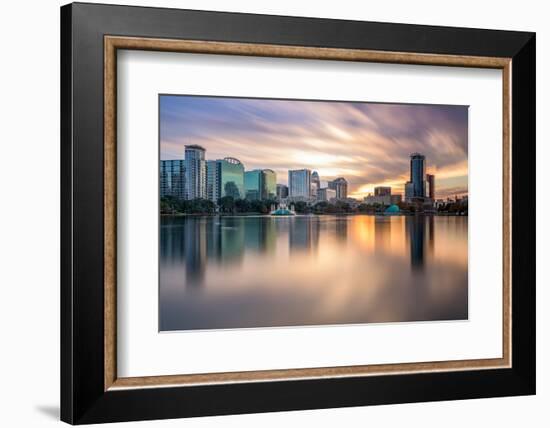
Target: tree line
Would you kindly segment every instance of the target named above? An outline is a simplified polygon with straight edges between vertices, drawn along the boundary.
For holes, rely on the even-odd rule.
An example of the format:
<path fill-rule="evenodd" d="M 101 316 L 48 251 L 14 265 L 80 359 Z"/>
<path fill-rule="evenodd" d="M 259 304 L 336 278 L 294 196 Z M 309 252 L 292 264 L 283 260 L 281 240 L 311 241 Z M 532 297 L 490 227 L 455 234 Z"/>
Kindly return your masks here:
<path fill-rule="evenodd" d="M 277 204 L 277 200 L 249 200 L 237 198 L 230 196 L 224 196 L 218 200 L 218 210 L 216 210 L 216 205 L 210 200 L 199 198 L 191 200 L 181 200 L 171 196 L 161 197 L 160 206 L 161 214 L 213 214 L 218 212 L 227 214 L 244 213 L 252 213 L 267 214 L 271 211 L 271 207 Z"/>
<path fill-rule="evenodd" d="M 263 200 L 250 200 L 224 196 L 218 200 L 218 209 L 212 201 L 205 199 L 181 200 L 171 196 L 161 197 L 160 208 L 162 214 L 214 214 L 218 213 L 227 214 L 244 214 L 249 213 L 268 214 L 273 206 L 277 206 L 277 201 L 273 199 Z M 303 201 L 292 202 L 296 213 L 303 214 L 351 214 L 355 213 L 376 214 L 382 214 L 387 207 L 381 204 L 368 204 L 362 203 L 357 205 L 344 201 L 337 201 L 331 202 L 321 201 L 314 204 L 309 204 Z M 467 201 L 445 203 L 436 210 L 429 210 L 432 212 L 437 211 L 438 213 L 454 215 L 459 214 L 468 215 L 468 205 Z M 425 212 L 425 208 L 420 204 L 402 202 L 398 204 L 401 212 L 408 213 Z"/>

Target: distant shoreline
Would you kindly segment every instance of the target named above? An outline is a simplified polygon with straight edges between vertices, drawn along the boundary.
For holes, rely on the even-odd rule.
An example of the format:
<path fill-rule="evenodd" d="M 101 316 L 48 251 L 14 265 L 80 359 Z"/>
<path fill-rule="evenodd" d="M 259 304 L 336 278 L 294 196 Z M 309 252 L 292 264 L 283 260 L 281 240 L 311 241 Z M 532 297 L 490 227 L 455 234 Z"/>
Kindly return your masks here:
<path fill-rule="evenodd" d="M 261 217 L 293 217 L 297 216 L 301 217 L 312 216 L 357 216 L 361 215 L 366 216 L 374 216 L 395 217 L 404 216 L 408 217 L 417 216 L 457 217 L 468 217 L 468 214 L 444 213 L 400 213 L 396 214 L 374 213 L 310 213 L 304 214 L 298 213 L 294 216 L 271 216 L 273 215 L 254 212 L 248 213 L 175 213 L 171 214 L 163 213 L 160 214 L 161 217 Z"/>

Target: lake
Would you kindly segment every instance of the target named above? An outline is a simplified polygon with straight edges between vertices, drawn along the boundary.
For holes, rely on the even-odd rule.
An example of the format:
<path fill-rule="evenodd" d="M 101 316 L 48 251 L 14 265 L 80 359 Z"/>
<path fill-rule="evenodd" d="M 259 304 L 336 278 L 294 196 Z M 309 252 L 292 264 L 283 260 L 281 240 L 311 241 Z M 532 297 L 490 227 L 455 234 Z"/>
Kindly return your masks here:
<path fill-rule="evenodd" d="M 374 216 L 366 215 L 338 216 L 322 215 L 286 217 L 254 216 L 202 216 L 160 217 L 160 293 L 159 322 L 160 331 L 372 323 L 453 320 L 468 319 L 468 218 L 451 216 Z"/>

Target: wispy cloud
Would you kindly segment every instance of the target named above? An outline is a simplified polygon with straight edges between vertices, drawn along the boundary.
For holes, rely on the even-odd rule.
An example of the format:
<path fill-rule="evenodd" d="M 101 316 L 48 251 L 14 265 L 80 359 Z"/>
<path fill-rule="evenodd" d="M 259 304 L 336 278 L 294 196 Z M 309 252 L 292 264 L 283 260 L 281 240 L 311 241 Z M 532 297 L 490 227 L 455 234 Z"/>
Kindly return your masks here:
<path fill-rule="evenodd" d="M 184 144 L 199 144 L 205 147 L 207 159 L 216 159 L 230 156 L 238 158 L 247 169 L 270 168 L 277 172 L 278 183 L 286 183 L 288 169 L 307 168 L 316 169 L 324 182 L 342 175 L 349 181 L 349 192 L 352 196 L 361 197 L 372 191 L 375 185 L 391 185 L 394 193 L 401 193 L 409 172 L 409 153 L 420 152 L 426 156 L 427 170 L 436 175 L 437 197 L 458 193 L 467 193 L 468 108 L 464 106 L 418 105 L 254 99 L 184 96 L 161 96 L 160 117 L 161 159 L 184 158 Z"/>

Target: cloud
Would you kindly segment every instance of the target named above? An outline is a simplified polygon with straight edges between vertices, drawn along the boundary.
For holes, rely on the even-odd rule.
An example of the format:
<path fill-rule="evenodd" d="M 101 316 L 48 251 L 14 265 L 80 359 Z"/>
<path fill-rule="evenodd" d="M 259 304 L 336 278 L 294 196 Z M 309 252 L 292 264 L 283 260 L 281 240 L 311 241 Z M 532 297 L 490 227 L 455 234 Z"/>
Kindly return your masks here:
<path fill-rule="evenodd" d="M 278 183 L 286 183 L 288 169 L 307 168 L 318 171 L 323 182 L 343 175 L 349 181 L 349 193 L 357 197 L 364 196 L 377 185 L 390 184 L 394 193 L 403 193 L 403 183 L 409 178 L 409 153 L 420 152 L 426 156 L 427 170 L 436 175 L 436 196 L 447 194 L 452 189 L 461 189 L 467 194 L 468 109 L 464 106 L 419 105 L 255 99 L 185 96 L 161 96 L 160 117 L 161 159 L 183 159 L 185 144 L 199 144 L 205 147 L 207 159 L 215 159 L 229 156 L 239 158 L 246 169 L 271 168 L 276 172 Z"/>

